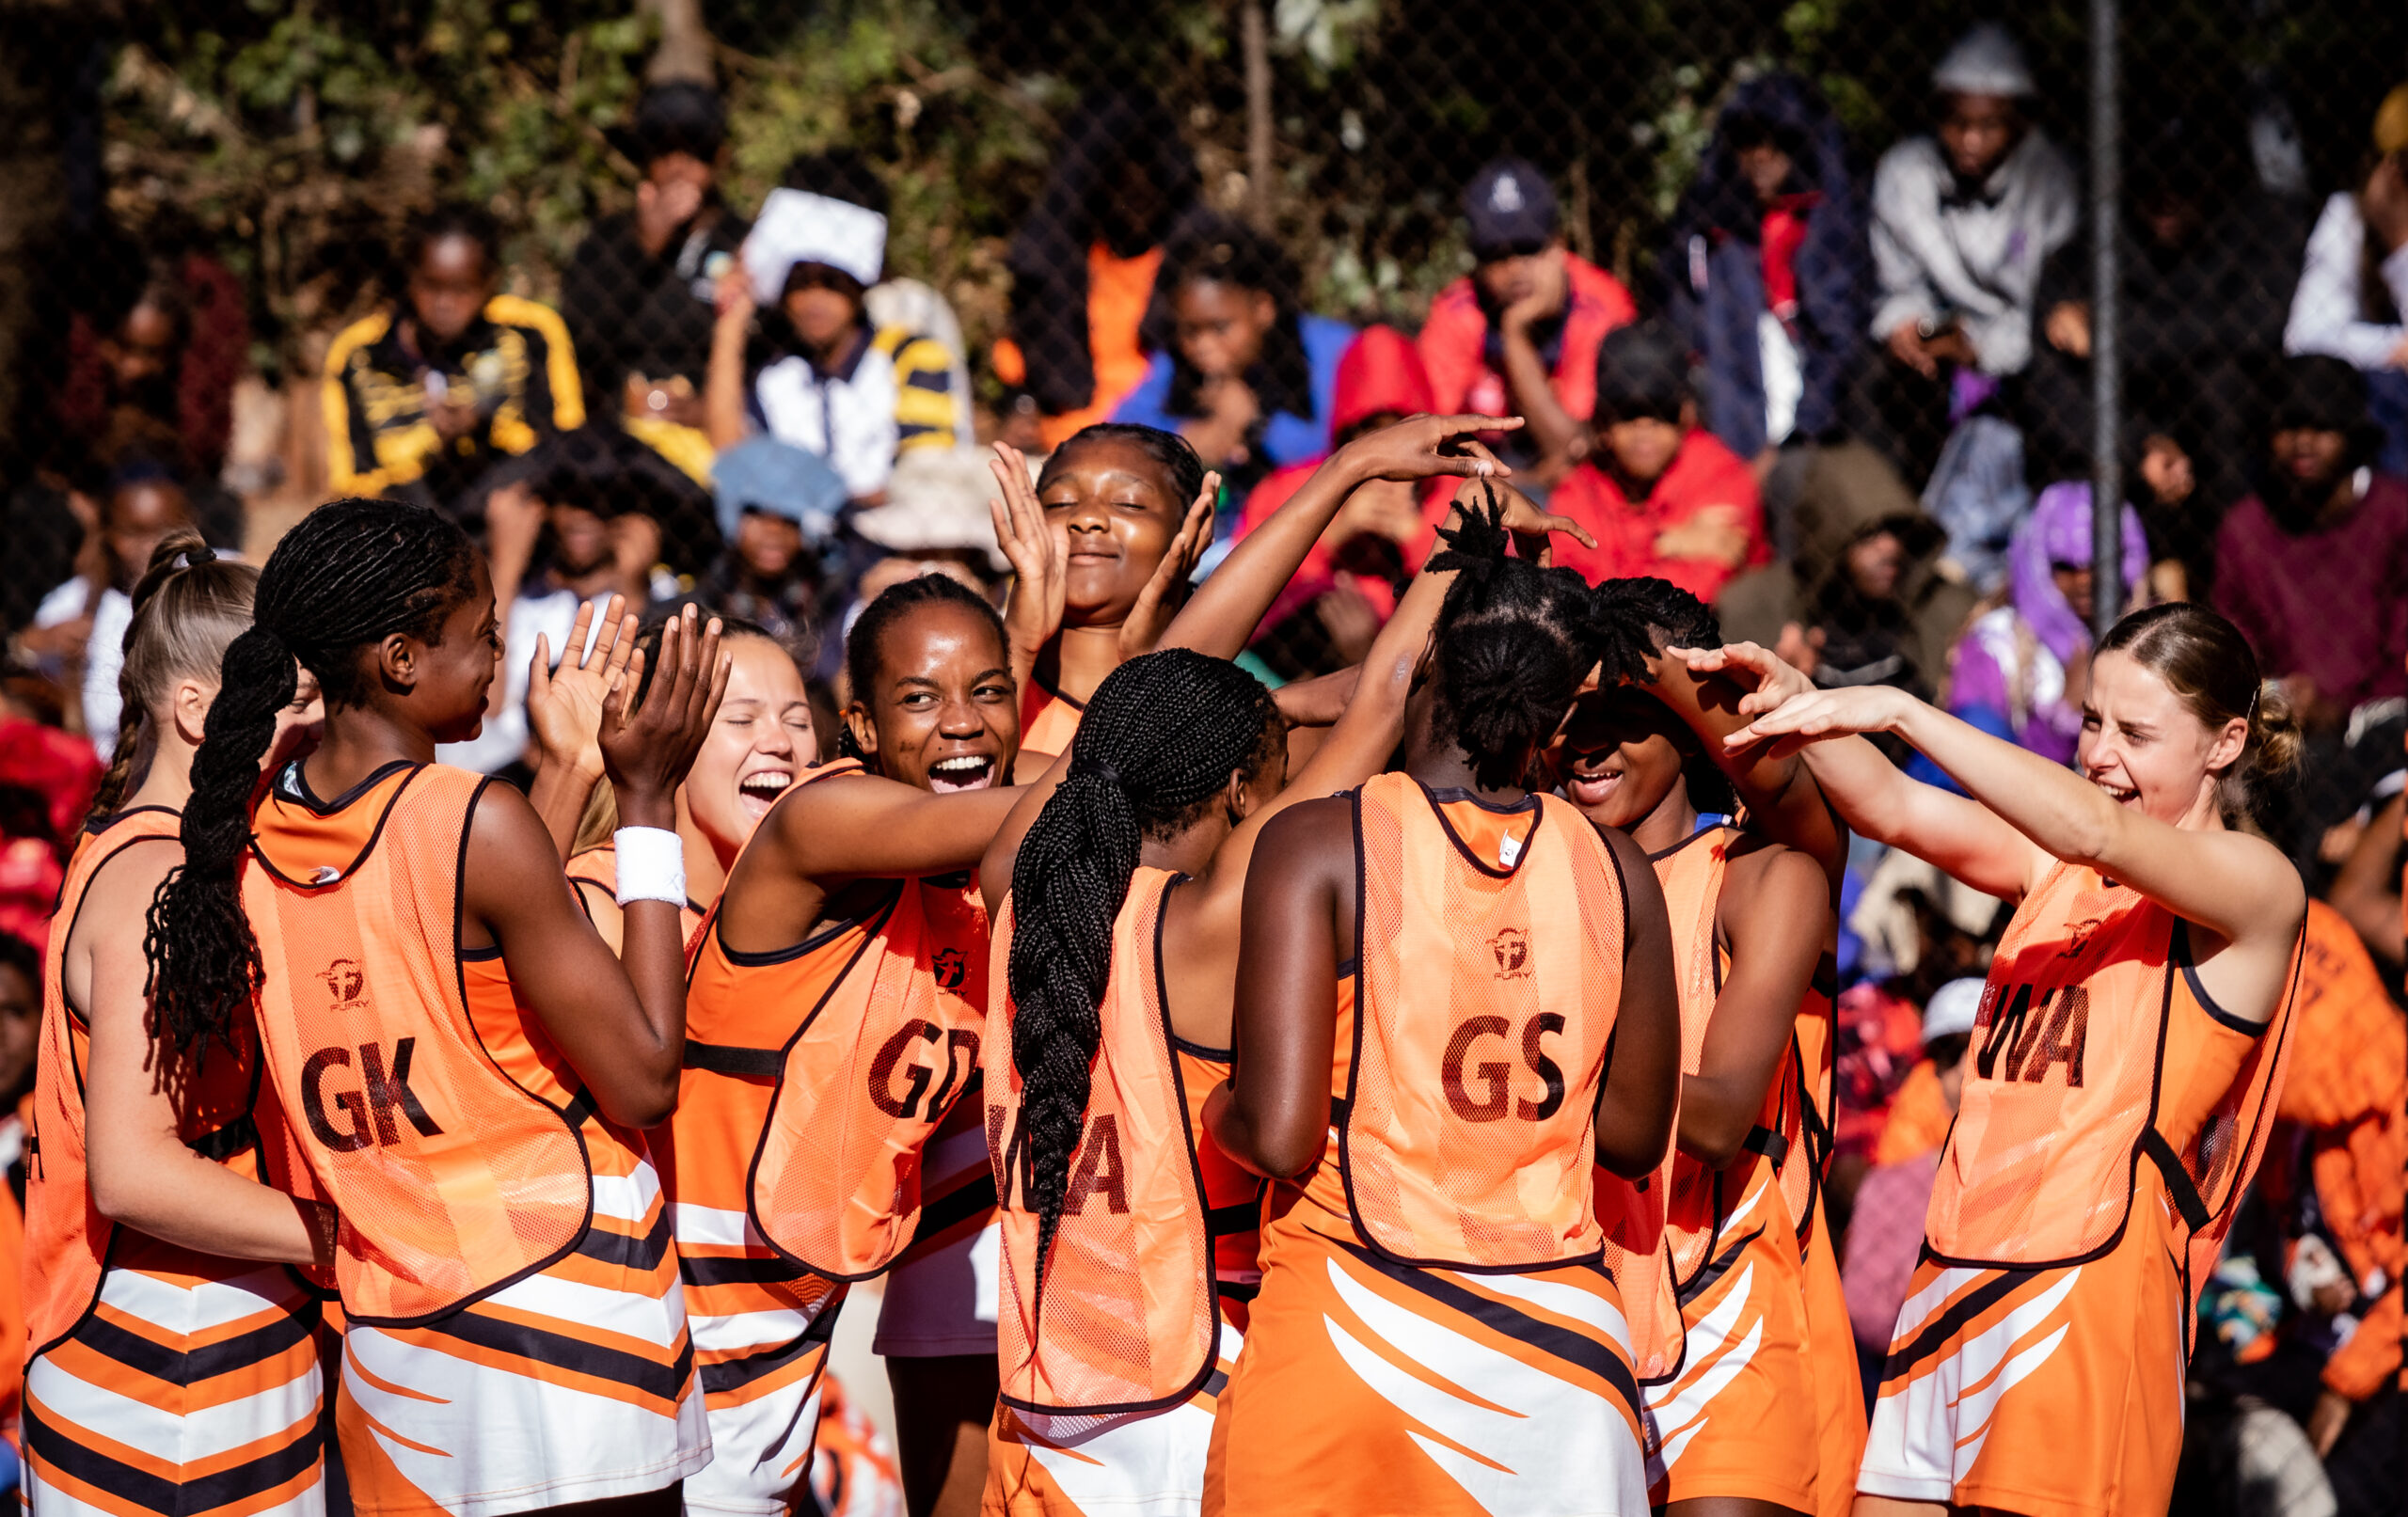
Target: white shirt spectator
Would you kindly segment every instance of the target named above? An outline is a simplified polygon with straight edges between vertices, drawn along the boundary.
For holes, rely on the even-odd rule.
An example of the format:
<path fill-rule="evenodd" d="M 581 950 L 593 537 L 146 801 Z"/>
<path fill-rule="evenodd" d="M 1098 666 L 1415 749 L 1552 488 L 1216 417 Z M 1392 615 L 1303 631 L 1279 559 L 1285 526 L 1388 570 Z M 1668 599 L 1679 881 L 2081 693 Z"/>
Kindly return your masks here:
<path fill-rule="evenodd" d="M 2338 358 L 2365 371 L 2400 366 L 2401 346 L 2408 341 L 2408 325 L 2366 321 L 2367 306 L 2362 281 L 2367 233 L 2355 196 L 2345 192 L 2330 197 L 2310 235 L 2284 335 L 2285 353 L 2290 356 L 2326 356 Z M 2408 245 L 2384 259 L 2378 270 L 2397 312 L 2408 313 Z"/>
<path fill-rule="evenodd" d="M 2004 160 L 1976 196 L 1960 196 L 1943 151 L 1933 136 L 1914 136 L 1889 150 L 1877 168 L 1873 189 L 1871 240 L 1879 296 L 1872 324 L 1874 340 L 1883 342 L 1904 322 L 1956 320 L 1971 340 L 1984 372 L 2004 376 L 2023 370 L 2032 355 L 2033 302 L 2047 257 L 2071 238 L 2079 222 L 2079 185 L 2070 165 L 2044 134 L 2034 128 Z"/>
<path fill-rule="evenodd" d="M 34 626 L 46 628 L 69 622 L 90 611 L 93 624 L 86 651 L 81 697 L 85 733 L 104 763 L 113 757 L 121 714 L 119 680 L 123 658 L 123 643 L 134 611 L 129 595 L 112 586 L 100 591 L 97 605 L 91 604 L 89 584 L 80 577 L 62 582 L 44 597 L 34 614 Z"/>
<path fill-rule="evenodd" d="M 864 341 L 848 371 L 822 374 L 800 356 L 787 356 L 765 367 L 753 381 L 753 401 L 762 428 L 777 439 L 826 458 L 845 482 L 849 497 L 857 499 L 884 490 L 896 456 L 901 433 L 896 413 L 897 376 L 889 346 Z"/>

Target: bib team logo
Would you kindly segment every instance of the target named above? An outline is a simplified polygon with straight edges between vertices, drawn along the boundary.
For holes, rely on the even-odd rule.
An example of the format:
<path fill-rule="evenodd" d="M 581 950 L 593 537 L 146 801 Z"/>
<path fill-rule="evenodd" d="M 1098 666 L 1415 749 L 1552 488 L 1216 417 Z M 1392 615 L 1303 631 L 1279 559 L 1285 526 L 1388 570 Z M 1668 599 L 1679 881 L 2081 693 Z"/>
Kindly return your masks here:
<path fill-rule="evenodd" d="M 1529 935 L 1526 929 L 1509 927 L 1500 931 L 1490 940 L 1489 945 L 1497 964 L 1497 977 L 1501 979 L 1524 977 L 1529 973 Z"/>
<path fill-rule="evenodd" d="M 966 960 L 961 951 L 955 948 L 943 948 L 936 951 L 932 957 L 932 969 L 934 979 L 940 988 L 946 990 L 959 990 L 966 977 Z"/>
<path fill-rule="evenodd" d="M 336 1010 L 360 1004 L 365 1000 L 365 979 L 363 967 L 356 961 L 346 957 L 335 960 L 318 976 L 326 986 Z"/>

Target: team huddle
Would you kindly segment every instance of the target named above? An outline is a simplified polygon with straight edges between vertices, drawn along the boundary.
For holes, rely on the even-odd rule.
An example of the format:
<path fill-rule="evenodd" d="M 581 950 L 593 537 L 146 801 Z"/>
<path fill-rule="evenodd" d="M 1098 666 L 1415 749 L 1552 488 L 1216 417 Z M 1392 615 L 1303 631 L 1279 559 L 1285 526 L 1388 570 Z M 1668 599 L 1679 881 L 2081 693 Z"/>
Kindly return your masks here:
<path fill-rule="evenodd" d="M 2060 768 L 1887 687 L 1822 689 L 1662 579 L 1585 581 L 1548 554 L 1581 528 L 1531 503 L 1481 442 L 1512 419 L 1418 417 L 1352 440 L 1196 584 L 1218 484 L 1180 437 L 1131 424 L 1089 427 L 1030 470 L 999 446 L 993 526 L 1015 576 L 1006 610 L 938 574 L 885 589 L 849 628 L 838 756 L 820 763 L 794 661 L 758 627 L 688 611 L 648 629 L 612 605 L 530 664 L 537 774 L 527 794 L 435 760 L 481 726 L 503 656 L 483 558 L 449 517 L 381 499 L 319 507 L 255 570 L 171 538 L 136 592 L 122 678 L 130 737 L 71 862 L 48 955 L 27 1222 L 26 1493 L 33 1513 L 266 1512 L 805 1511 L 830 1336 L 854 1286 L 881 1278 L 879 1350 L 924 1366 L 895 1382 L 900 1420 L 983 1419 L 989 1514 L 1871 1512 L 1990 1509 L 2038 1517 L 2163 1509 L 2173 1486 L 2194 1301 L 2259 1156 L 2283 1066 L 2305 892 L 2281 852 L 2240 825 L 2298 742 L 2243 639 L 2211 609 L 2172 603 L 2126 617 L 2096 656 L 2077 768 Z M 2017 908 L 1983 995 L 1962 1098 L 1869 1423 L 1820 1186 L 1830 1137 L 1836 899 L 1851 832 L 1905 849 Z M 1421 567 L 1359 667 L 1273 691 L 1233 660 L 1356 489 L 1439 477 Z M 1954 787 L 1912 780 L 1872 737 L 1923 753 Z"/>

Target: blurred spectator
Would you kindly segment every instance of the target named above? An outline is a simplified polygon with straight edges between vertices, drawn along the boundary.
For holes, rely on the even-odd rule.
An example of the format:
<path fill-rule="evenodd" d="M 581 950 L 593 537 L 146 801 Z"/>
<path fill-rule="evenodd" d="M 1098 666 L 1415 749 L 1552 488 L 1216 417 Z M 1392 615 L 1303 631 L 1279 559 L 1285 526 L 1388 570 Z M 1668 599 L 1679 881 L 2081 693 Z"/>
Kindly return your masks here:
<path fill-rule="evenodd" d="M 1231 218 L 1200 214 L 1186 221 L 1166 250 L 1146 321 L 1146 340 L 1156 351 L 1143 382 L 1117 404 L 1111 419 L 1183 434 L 1236 500 L 1273 469 L 1328 451 L 1337 368 L 1355 334 L 1347 324 L 1300 311 L 1292 266 L 1270 237 Z"/>
<path fill-rule="evenodd" d="M 52 725 L 30 719 L 12 702 L 0 703 L 0 930 L 44 948 L 71 848 L 98 789 L 104 764 L 88 743 Z"/>
<path fill-rule="evenodd" d="M 11 1441 L 21 1438 L 24 1363 L 30 1346 L 24 1304 L 24 1193 L 33 1147 L 30 1117 L 42 1010 L 42 951 L 12 933 L 0 933 L 0 1172 L 7 1176 L 7 1192 L 0 1194 L 0 1428 Z"/>
<path fill-rule="evenodd" d="M 1150 356 L 1140 334 L 1171 229 L 1194 202 L 1198 180 L 1194 161 L 1162 96 L 1150 90 L 1109 88 L 1091 94 L 1068 117 L 1042 192 L 1013 237 L 1007 260 L 1013 281 L 1007 337 L 994 346 L 994 371 L 1006 386 L 1022 392 L 1034 416 L 1033 435 L 1013 439 L 1031 452 L 1049 451 L 1082 427 L 1104 419 L 1146 376 Z"/>
<path fill-rule="evenodd" d="M 2011 557 L 2008 603 L 1977 616 L 1956 647 L 1949 697 L 1949 710 L 1988 730 L 2007 732 L 2019 746 L 2062 766 L 2073 763 L 2087 687 L 2090 621 L 2094 610 L 2092 494 L 2088 483 L 2062 482 L 2043 491 L 2032 514 L 2016 533 Z M 2139 515 L 2129 504 L 2123 509 L 2121 558 L 2125 606 L 2131 606 L 2147 570 L 2147 546 Z"/>
<path fill-rule="evenodd" d="M 800 157 L 787 166 L 784 185 L 769 194 L 743 250 L 742 267 L 721 281 L 707 390 L 710 440 L 721 450 L 761 433 L 827 459 L 856 501 L 877 502 L 901 452 L 921 448 L 951 449 L 958 442 L 954 356 L 933 339 L 901 326 L 872 327 L 864 298 L 882 275 L 888 231 L 886 189 L 859 154 L 844 150 Z"/>
<path fill-rule="evenodd" d="M 1880 359 L 1863 370 L 1862 424 L 1912 478 L 1928 475 L 1946 428 L 1990 397 L 2000 377 L 2020 372 L 2031 359 L 2036 290 L 2045 260 L 2072 237 L 2078 222 L 2078 185 L 2071 165 L 2026 116 L 2025 103 L 2037 90 L 2019 42 L 1996 23 L 1982 23 L 1965 35 L 1934 69 L 1936 134 L 1913 136 L 1891 149 L 1877 165 L 1873 187 L 1871 245 L 1878 292 L 1870 335 L 1884 346 Z"/>
<path fill-rule="evenodd" d="M 2283 682 L 2310 731 L 2337 732 L 2368 703 L 2408 696 L 2408 482 L 2371 470 L 2377 441 L 2358 373 L 2337 358 L 2316 356 L 2289 360 L 2272 421 L 2271 464 L 2263 491 L 2234 507 L 2218 532 L 2216 603 L 2248 638 L 2264 670 Z M 2353 805 L 2363 786 L 2347 797 Z"/>
<path fill-rule="evenodd" d="M 1986 988 L 1982 979 L 1967 978 L 1948 982 L 1933 993 L 1922 1015 L 1922 1055 L 1899 1090 L 1872 1168 L 1857 1187 L 1843 1252 L 1843 1288 L 1860 1353 L 1870 1377 L 1877 1377 L 1922 1249 L 1925 1223 L 1941 1148 L 1960 1098 L 1967 1052 Z"/>
<path fill-rule="evenodd" d="M 2408 959 L 2408 924 L 2403 923 L 2402 895 L 2403 827 L 2408 827 L 2408 792 L 2401 789 L 2408 774 L 2396 769 L 2372 787 L 2370 814 L 2327 893 L 2332 905 L 2346 917 L 2384 969 L 2388 984 L 2396 994 L 2401 992 L 2401 968 Z"/>
<path fill-rule="evenodd" d="M 1579 522 L 1598 542 L 1592 550 L 1566 537 L 1554 541 L 1554 561 L 1594 583 L 1613 577 L 1662 577 L 1710 603 L 1735 572 L 1770 560 L 1763 533 L 1757 481 L 1745 463 L 1712 434 L 1700 428 L 1688 388 L 1687 343 L 1667 322 L 1654 318 L 1607 334 L 1597 349 L 1594 428 L 1598 443 L 1590 460 L 1576 466 L 1552 494 L 1548 508 Z"/>
<path fill-rule="evenodd" d="M 1395 609 L 1397 582 L 1418 570 L 1434 537 L 1429 512 L 1442 521 L 1456 481 L 1436 479 L 1418 486 L 1412 482 L 1373 482 L 1355 490 L 1260 623 L 1251 650 L 1275 675 L 1290 680 L 1330 672 L 1359 661 L 1367 654 L 1370 638 Z M 1413 414 L 1436 411 L 1427 374 L 1413 342 L 1392 327 L 1375 324 L 1365 329 L 1339 364 L 1332 405 L 1333 449 Z M 1290 499 L 1326 458 L 1318 454 L 1273 472 L 1246 497 L 1238 531 L 1240 537 L 1259 527 Z"/>
<path fill-rule="evenodd" d="M 524 459 L 546 436 L 584 424 L 584 400 L 573 349 L 561 316 L 545 305 L 498 292 L 501 272 L 499 233 L 492 216 L 474 207 L 451 204 L 416 219 L 403 247 L 404 295 L 387 308 L 346 327 L 327 349 L 325 387 L 329 491 L 337 495 L 388 495 L 435 506 L 471 521 L 482 518 L 486 498 L 499 489 L 520 489 L 540 465 Z"/>
<path fill-rule="evenodd" d="M 597 423 L 616 423 L 700 482 L 708 482 L 711 452 L 703 395 L 708 371 L 717 282 L 732 267 L 748 227 L 721 199 L 718 181 L 726 135 L 725 107 L 708 86 L 680 81 L 647 87 L 637 103 L 633 122 L 611 139 L 642 171 L 634 210 L 600 218 L 577 249 L 562 286 L 562 308 Z"/>
<path fill-rule="evenodd" d="M 813 640 L 825 612 L 819 545 L 828 541 L 845 501 L 845 482 L 822 458 L 771 438 L 754 437 L 721 452 L 714 466 L 715 495 L 724 549 L 694 587 L 692 598 L 714 611 L 752 623 L 794 648 Z"/>
<path fill-rule="evenodd" d="M 852 532 L 875 550 L 926 566 L 950 562 L 966 569 L 976 578 L 983 593 L 1009 567 L 996 538 L 988 504 L 996 488 L 984 460 L 974 453 L 926 451 L 911 455 L 898 465 L 885 504 L 855 513 L 849 524 Z"/>
<path fill-rule="evenodd" d="M 1784 529 L 1806 446 L 1837 431 L 1847 384 L 1863 342 L 1869 278 L 1866 213 L 1837 121 L 1811 82 L 1780 71 L 1741 83 L 1724 106 L 1695 179 L 1675 212 L 1664 262 L 1668 311 L 1703 359 L 1706 423 L 1734 452 L 1750 461 L 1767 488 L 1767 514 L 1778 552 L 1795 548 Z M 1770 482 L 1783 444 L 1796 444 L 1780 487 Z"/>
<path fill-rule="evenodd" d="M 2358 193 L 2339 192 L 2329 198 L 2310 235 L 2283 340 L 2287 354 L 2327 356 L 2346 361 L 2368 374 L 2384 443 L 2381 464 L 2389 473 L 2408 473 L 2408 83 L 2386 94 L 2377 113 L 2372 133 L 2377 160 Z"/>
<path fill-rule="evenodd" d="M 1533 465 L 1525 482 L 1549 486 L 1589 451 L 1597 347 L 1607 333 L 1635 318 L 1632 296 L 1614 277 L 1566 249 L 1556 198 L 1545 176 L 1526 160 L 1509 157 L 1492 161 L 1475 174 L 1463 194 L 1468 244 L 1477 266 L 1436 295 L 1418 340 L 1440 412 L 1525 417 L 1527 428 L 1504 438 L 1504 456 L 1518 468 Z"/>
<path fill-rule="evenodd" d="M 159 462 L 136 459 L 120 469 L 104 495 L 87 572 L 58 584 L 36 610 L 33 627 L 19 638 L 19 650 L 78 693 L 81 729 L 100 755 L 113 752 L 121 705 L 119 682 L 125 635 L 133 617 L 132 592 L 148 566 L 153 550 L 170 531 L 194 525 L 185 491 Z"/>
<path fill-rule="evenodd" d="M 1949 654 L 1977 603 L 1973 592 L 1938 572 L 1944 535 L 1881 455 L 1861 443 L 1818 450 L 1802 481 L 1797 514 L 1799 547 L 1794 561 L 1775 562 L 1735 579 L 1720 592 L 1718 608 L 1727 638 L 1764 642 L 1827 687 L 1888 683 L 1930 698 L 1945 679 Z"/>
<path fill-rule="evenodd" d="M 2257 459 L 2248 443 L 2259 409 L 2257 384 L 2280 351 L 2284 302 L 2296 266 L 2299 229 L 2287 206 L 2258 189 L 2237 137 L 2241 123 L 2202 116 L 2195 105 L 2161 119 L 2139 134 L 2128 160 L 2129 211 L 2119 223 L 2120 341 L 2126 405 L 2121 452 L 2139 477 L 2132 482 L 2153 560 L 2178 561 L 2183 577 L 2166 590 L 2206 594 L 2215 527 L 2223 512 L 2248 492 Z M 2038 294 L 2045 340 L 2036 350 L 2026 390 L 2031 462 L 2037 478 L 2086 477 L 2093 453 L 2090 356 L 2092 259 L 2087 238 L 2061 247 L 2045 267 Z"/>

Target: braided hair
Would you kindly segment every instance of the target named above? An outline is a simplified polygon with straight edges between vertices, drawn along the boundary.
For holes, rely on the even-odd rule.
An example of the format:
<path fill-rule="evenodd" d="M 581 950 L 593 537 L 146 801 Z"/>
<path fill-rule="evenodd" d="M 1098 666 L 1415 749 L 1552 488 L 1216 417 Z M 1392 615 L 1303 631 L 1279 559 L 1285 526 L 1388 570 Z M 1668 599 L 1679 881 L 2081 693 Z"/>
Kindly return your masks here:
<path fill-rule="evenodd" d="M 319 679 L 328 710 L 366 703 L 370 679 L 356 652 L 398 632 L 434 643 L 445 618 L 471 593 L 475 552 L 458 524 L 430 509 L 386 500 L 352 498 L 319 506 L 284 537 L 258 577 L 254 624 L 225 649 L 218 694 L 207 717 L 180 830 L 186 859 L 162 882 L 149 913 L 145 951 L 150 964 L 154 1036 L 181 1055 L 192 1055 L 210 1040 L 227 1042 L 233 1020 L 263 980 L 263 963 L 240 898 L 238 866 L 249 837 L 250 799 L 281 708 L 295 697 L 295 659 Z"/>
<path fill-rule="evenodd" d="M 1601 686 L 1655 684 L 1647 666 L 1668 647 L 1708 648 L 1719 646 L 1724 639 L 1716 614 L 1693 593 L 1658 577 L 1607 579 L 1595 588 L 1591 600 L 1592 631 L 1600 662 L 1599 678 Z M 1683 742 L 1683 770 L 1692 806 L 1703 812 L 1731 812 L 1737 802 L 1728 779 L 1699 745 Z"/>
<path fill-rule="evenodd" d="M 1008 639 L 1000 614 L 991 603 L 967 586 L 946 575 L 928 572 L 888 587 L 861 610 L 846 639 L 846 668 L 851 699 L 868 704 L 870 691 L 878 686 L 885 636 L 893 626 L 924 607 L 934 605 L 959 606 L 990 624 L 999 641 L 1008 648 Z M 842 756 L 868 762 L 846 721 L 838 722 L 838 752 Z"/>
<path fill-rule="evenodd" d="M 1510 538 L 1493 497 L 1488 504 L 1466 506 L 1460 528 L 1439 529 L 1444 545 L 1426 567 L 1457 572 L 1437 617 L 1433 730 L 1463 750 L 1481 787 L 1502 789 L 1526 785 L 1532 759 L 1561 723 L 1596 656 L 1588 586 L 1576 572 L 1506 556 Z"/>
<path fill-rule="evenodd" d="M 1023 1131 L 1027 1144 L 1027 1187 L 1039 1218 L 1037 1289 L 1041 1300 L 1045 1263 L 1065 1206 L 1071 1160 L 1084 1124 L 1101 1028 L 1100 1008 L 1110 972 L 1112 935 L 1145 840 L 1175 837 L 1204 816 L 1233 777 L 1257 778 L 1281 751 L 1283 730 L 1268 689 L 1234 663 L 1173 648 L 1124 662 L 1101 683 L 1071 744 L 1069 769 L 1025 834 L 1014 863 L 1011 890 L 1014 927 L 1007 972 L 1013 1003 L 1012 1057 L 1023 1082 Z"/>
<path fill-rule="evenodd" d="M 158 544 L 131 595 L 133 613 L 123 639 L 119 687 L 123 715 L 110 766 L 95 797 L 89 817 L 96 820 L 114 814 L 156 751 L 161 709 L 177 680 L 215 677 L 227 646 L 251 624 L 257 568 L 219 558 L 195 530 L 172 531 Z"/>
<path fill-rule="evenodd" d="M 1040 494 L 1080 448 L 1092 444 L 1122 443 L 1144 453 L 1165 471 L 1174 509 L 1182 518 L 1187 506 L 1201 490 L 1207 468 L 1190 443 L 1179 434 L 1135 423 L 1107 422 L 1086 426 L 1060 444 L 1045 461 L 1035 487 Z"/>

